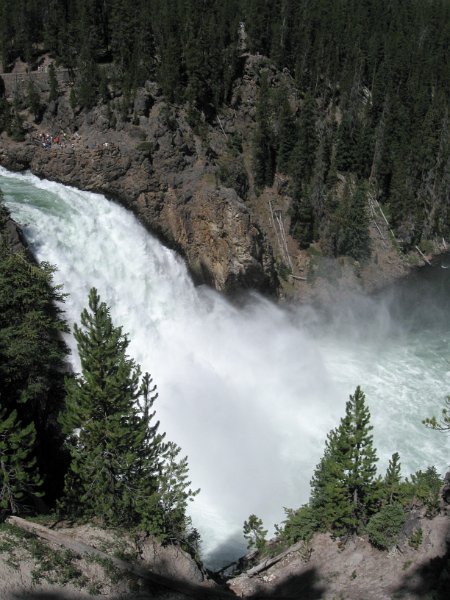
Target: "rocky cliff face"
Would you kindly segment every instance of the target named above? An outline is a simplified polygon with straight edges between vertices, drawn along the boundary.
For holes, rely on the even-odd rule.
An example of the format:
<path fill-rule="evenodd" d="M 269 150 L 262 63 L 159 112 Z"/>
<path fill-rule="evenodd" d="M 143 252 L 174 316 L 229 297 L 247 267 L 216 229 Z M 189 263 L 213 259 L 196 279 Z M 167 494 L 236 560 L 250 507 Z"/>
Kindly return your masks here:
<path fill-rule="evenodd" d="M 135 212 L 142 222 L 165 243 L 181 252 L 196 280 L 208 283 L 220 291 L 229 292 L 249 288 L 272 294 L 276 293 L 278 282 L 272 249 L 267 236 L 254 218 L 250 209 L 232 188 L 222 186 L 217 177 L 217 167 L 209 154 L 210 146 L 196 134 L 188 123 L 184 111 L 170 109 L 156 90 L 150 86 L 150 90 L 141 90 L 135 101 L 135 125 L 119 120 L 114 129 L 110 127 L 105 108 L 98 108 L 89 113 L 73 113 L 65 93 L 48 107 L 39 126 L 30 126 L 25 142 L 14 143 L 3 134 L 0 149 L 0 164 L 8 169 L 19 170 L 29 169 L 40 177 L 54 180 L 86 190 L 98 192 L 119 201 Z M 42 143 L 47 133 L 59 137 L 60 141 L 46 148 Z"/>
<path fill-rule="evenodd" d="M 255 122 L 255 110 L 260 74 L 265 71 L 271 86 L 292 90 L 290 101 L 295 108 L 297 102 L 288 73 L 278 73 L 264 57 L 242 56 L 242 76 L 236 81 L 230 104 L 211 125 L 194 117 L 184 107 L 168 106 L 155 83 L 149 83 L 137 92 L 131 112 L 124 116 L 121 96 L 88 112 L 72 109 L 69 100 L 69 85 L 61 85 L 58 101 L 47 103 L 40 124 L 32 123 L 31 115 L 23 114 L 29 121 L 25 142 L 15 143 L 3 133 L 0 139 L 0 165 L 13 170 L 29 169 L 38 176 L 102 194 L 119 201 L 132 210 L 147 227 L 167 245 L 178 250 L 184 257 L 196 281 L 208 283 L 218 290 L 228 293 L 250 288 L 269 294 L 299 300 L 333 300 L 336 295 L 355 289 L 373 290 L 406 273 L 410 265 L 393 246 L 380 216 L 372 221 L 372 260 L 362 265 L 346 259 L 336 260 L 323 257 L 317 252 L 300 250 L 296 241 L 289 235 L 291 198 L 288 180 L 276 176 L 274 186 L 257 195 L 253 187 L 251 157 L 251 143 Z M 48 147 L 42 146 L 46 134 L 57 136 L 60 142 Z M 41 96 L 45 102 L 47 91 L 43 83 Z"/>

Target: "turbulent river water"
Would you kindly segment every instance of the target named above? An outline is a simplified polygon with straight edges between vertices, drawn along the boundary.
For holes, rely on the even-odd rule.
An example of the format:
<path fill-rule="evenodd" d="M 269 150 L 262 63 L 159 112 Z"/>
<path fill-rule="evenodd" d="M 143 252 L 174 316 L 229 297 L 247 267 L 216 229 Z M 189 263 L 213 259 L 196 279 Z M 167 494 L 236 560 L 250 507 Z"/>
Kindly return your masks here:
<path fill-rule="evenodd" d="M 322 454 L 327 432 L 338 424 L 349 395 L 359 383 L 365 391 L 372 416 L 381 473 L 393 452 L 399 451 L 404 475 L 434 464 L 442 474 L 449 466 L 449 437 L 426 429 L 421 423 L 423 418 L 438 413 L 450 388 L 450 268 L 428 268 L 372 298 L 355 296 L 325 317 L 309 307 L 285 309 L 254 295 L 239 309 L 208 288 L 193 286 L 182 259 L 154 239 L 128 211 L 101 196 L 0 169 L 0 187 L 13 217 L 19 222 L 36 257 L 56 265 L 55 283 L 62 283 L 68 295 L 64 308 L 69 325 L 78 320 L 92 285 L 110 306 L 115 323 L 123 325 L 131 340 L 129 352 L 142 367 L 150 372 L 158 386 L 157 412 L 168 438 L 177 442 L 188 456 L 193 486 L 202 488 L 190 510 L 195 526 L 202 532 L 205 561 L 214 568 L 243 552 L 242 523 L 253 512 L 262 518 L 269 529 L 284 518 L 283 507 L 298 507 L 308 499 L 310 477 Z M 74 368 L 79 369 L 73 339 L 69 338 Z"/>

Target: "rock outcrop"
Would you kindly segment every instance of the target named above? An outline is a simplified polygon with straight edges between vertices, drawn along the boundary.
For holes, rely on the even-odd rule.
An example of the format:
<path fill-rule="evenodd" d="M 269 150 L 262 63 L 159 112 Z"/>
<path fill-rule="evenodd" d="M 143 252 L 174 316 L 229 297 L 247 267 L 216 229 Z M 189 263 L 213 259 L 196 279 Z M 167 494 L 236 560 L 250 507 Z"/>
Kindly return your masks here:
<path fill-rule="evenodd" d="M 149 86 L 150 91 L 140 90 L 135 102 L 135 124 L 120 121 L 114 129 L 109 127 L 105 108 L 96 108 L 92 112 L 75 114 L 70 107 L 66 95 L 62 95 L 56 104 L 49 105 L 39 126 L 30 126 L 25 141 L 16 143 L 3 134 L 0 149 L 0 165 L 15 171 L 29 169 L 37 176 L 105 195 L 120 202 L 133 211 L 145 225 L 167 245 L 178 250 L 185 258 L 195 279 L 228 293 L 247 288 L 275 295 L 278 285 L 273 253 L 267 237 L 247 206 L 234 190 L 221 184 L 217 176 L 217 166 L 209 155 L 210 147 L 191 128 L 182 109 L 176 112 L 165 104 L 158 91 Z M 47 133 L 59 136 L 59 143 L 43 144 Z"/>
<path fill-rule="evenodd" d="M 301 251 L 296 240 L 289 234 L 292 200 L 288 178 L 277 175 L 273 186 L 256 195 L 252 175 L 252 141 L 255 128 L 255 110 L 261 73 L 266 72 L 270 87 L 288 90 L 290 104 L 297 111 L 299 102 L 289 73 L 277 71 L 264 56 L 241 55 L 241 76 L 235 82 L 230 101 L 213 123 L 204 122 L 198 113 L 194 118 L 187 108 L 167 104 L 156 83 L 150 82 L 136 92 L 133 106 L 124 117 L 122 95 L 112 92 L 108 105 L 100 105 L 87 112 L 72 108 L 70 101 L 70 85 L 61 80 L 58 100 L 46 103 L 41 123 L 26 123 L 28 130 L 25 142 L 15 143 L 3 133 L 0 137 L 0 165 L 15 171 L 29 169 L 38 176 L 102 194 L 120 202 L 133 211 L 144 224 L 166 244 L 182 253 L 196 281 L 207 283 L 220 291 L 228 293 L 249 289 L 302 301 L 334 301 L 337 296 L 356 290 L 372 291 L 406 274 L 412 266 L 424 263 L 419 255 L 404 257 L 392 242 L 388 228 L 375 204 L 371 208 L 372 259 L 363 264 L 345 258 L 331 259 L 322 255 L 319 247 Z M 59 144 L 42 144 L 47 134 L 57 136 Z M 47 93 L 45 85 L 38 88 L 45 104 Z M 22 78 L 35 76 L 24 73 Z"/>

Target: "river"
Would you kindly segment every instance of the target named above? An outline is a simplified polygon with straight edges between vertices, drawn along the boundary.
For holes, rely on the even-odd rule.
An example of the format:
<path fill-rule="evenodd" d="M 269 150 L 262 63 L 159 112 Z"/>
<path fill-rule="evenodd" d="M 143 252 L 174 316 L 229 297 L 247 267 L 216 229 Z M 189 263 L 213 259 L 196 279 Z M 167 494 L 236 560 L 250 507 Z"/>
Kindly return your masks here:
<path fill-rule="evenodd" d="M 13 217 L 19 222 L 36 257 L 58 266 L 54 280 L 69 294 L 64 307 L 69 325 L 77 321 L 93 285 L 111 308 L 112 319 L 130 335 L 130 355 L 153 376 L 160 392 L 156 407 L 162 430 L 188 454 L 192 484 L 202 490 L 190 509 L 193 521 L 203 535 L 203 551 L 207 564 L 214 568 L 243 552 L 242 523 L 252 512 L 263 518 L 267 529 L 283 520 L 283 507 L 298 507 L 307 500 L 312 472 L 322 455 L 327 432 L 338 424 L 349 395 L 361 384 L 371 411 L 381 474 L 393 452 L 399 451 L 404 475 L 433 464 L 443 474 L 449 465 L 449 437 L 424 428 L 422 418 L 439 413 L 450 387 L 450 268 L 427 268 L 371 298 L 356 295 L 343 305 L 337 304 L 326 318 L 311 307 L 283 308 L 254 294 L 239 309 L 205 286 L 194 287 L 182 259 L 151 236 L 128 211 L 100 195 L 80 191 L 25 174 L 12 174 L 0 168 L 0 187 Z M 68 337 L 73 367 L 78 370 L 78 360 L 72 337 Z"/>

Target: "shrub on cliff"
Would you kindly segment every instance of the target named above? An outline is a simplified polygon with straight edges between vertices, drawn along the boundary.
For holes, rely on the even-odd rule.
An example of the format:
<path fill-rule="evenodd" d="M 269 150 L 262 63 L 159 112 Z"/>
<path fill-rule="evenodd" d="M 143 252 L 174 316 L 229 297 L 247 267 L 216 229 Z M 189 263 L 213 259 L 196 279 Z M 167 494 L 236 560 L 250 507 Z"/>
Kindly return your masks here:
<path fill-rule="evenodd" d="M 405 522 L 406 518 L 402 505 L 397 503 L 384 506 L 379 512 L 372 516 L 367 525 L 366 529 L 371 543 L 378 548 L 386 550 L 391 548 L 396 545 L 399 534 Z"/>

